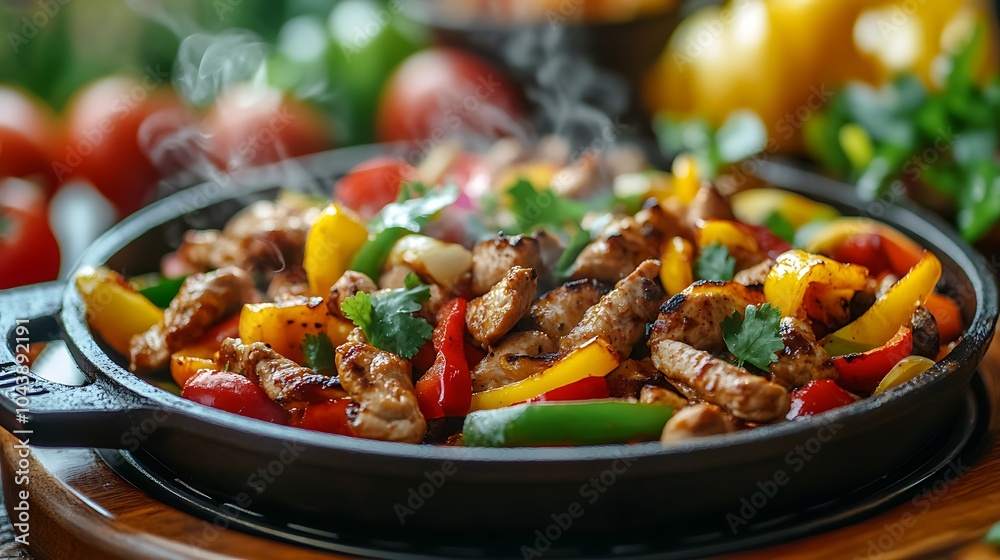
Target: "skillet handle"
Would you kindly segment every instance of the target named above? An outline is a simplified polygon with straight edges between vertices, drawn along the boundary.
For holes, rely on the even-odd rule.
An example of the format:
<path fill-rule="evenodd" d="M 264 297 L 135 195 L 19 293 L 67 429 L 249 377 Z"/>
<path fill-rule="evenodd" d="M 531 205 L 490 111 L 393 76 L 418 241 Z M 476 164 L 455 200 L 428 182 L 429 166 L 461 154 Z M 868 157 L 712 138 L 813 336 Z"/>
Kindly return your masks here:
<path fill-rule="evenodd" d="M 31 372 L 26 365 L 28 351 L 32 344 L 56 340 L 62 338 L 62 328 L 57 319 L 66 286 L 65 282 L 50 282 L 0 292 L 0 426 L 30 445 L 84 447 L 122 448 L 130 436 L 131 428 L 152 412 L 137 403 L 128 403 L 108 390 L 99 381 L 80 386 L 69 386 L 49 381 Z"/>

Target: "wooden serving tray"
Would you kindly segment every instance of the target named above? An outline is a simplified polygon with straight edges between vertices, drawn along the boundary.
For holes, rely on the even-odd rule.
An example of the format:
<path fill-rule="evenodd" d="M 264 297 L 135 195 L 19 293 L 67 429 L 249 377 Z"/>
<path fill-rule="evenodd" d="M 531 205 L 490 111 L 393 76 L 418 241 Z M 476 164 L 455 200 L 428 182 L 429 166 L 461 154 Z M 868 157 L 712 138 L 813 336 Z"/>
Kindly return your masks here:
<path fill-rule="evenodd" d="M 203 521 L 150 498 L 114 473 L 91 449 L 30 449 L 28 486 L 16 484 L 20 449 L 16 437 L 0 429 L 3 450 L 0 459 L 5 504 L 13 515 L 24 489 L 30 493 L 28 547 L 12 545 L 0 549 L 1 558 L 22 558 L 26 549 L 35 559 L 172 559 L 176 558 L 333 560 L 347 557 L 260 538 Z M 981 541 L 985 533 L 1000 517 L 1000 448 L 996 436 L 1000 429 L 1000 343 L 992 345 L 980 369 L 991 406 L 989 451 L 957 479 L 932 485 L 912 500 L 859 523 L 794 542 L 729 556 L 734 559 L 862 558 L 884 560 L 925 557 L 957 559 L 1000 558 L 1000 551 Z"/>

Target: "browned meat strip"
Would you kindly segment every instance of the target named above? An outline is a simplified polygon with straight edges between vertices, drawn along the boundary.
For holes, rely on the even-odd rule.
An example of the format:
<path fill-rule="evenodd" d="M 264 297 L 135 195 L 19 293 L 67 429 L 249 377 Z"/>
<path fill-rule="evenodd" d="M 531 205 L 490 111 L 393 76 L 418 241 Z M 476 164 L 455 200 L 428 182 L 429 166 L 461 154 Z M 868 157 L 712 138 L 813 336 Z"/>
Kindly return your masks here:
<path fill-rule="evenodd" d="M 544 270 L 539 243 L 535 238 L 519 235 L 511 237 L 501 236 L 477 244 L 473 249 L 472 285 L 473 295 L 478 296 L 485 294 L 495 285 L 502 280 L 509 270 L 515 267 L 531 268 L 539 272 Z"/>
<path fill-rule="evenodd" d="M 686 225 L 693 230 L 702 220 L 736 220 L 728 202 L 713 185 L 705 181 L 688 207 L 686 218 Z"/>
<path fill-rule="evenodd" d="M 642 403 L 649 404 L 659 404 L 673 407 L 675 412 L 689 405 L 688 399 L 674 391 L 667 388 L 655 385 L 646 385 L 641 389 L 638 400 Z"/>
<path fill-rule="evenodd" d="M 736 431 L 737 427 L 731 415 L 717 406 L 707 403 L 700 403 L 678 410 L 664 428 L 660 442 L 666 444 L 691 438 L 725 434 Z"/>
<path fill-rule="evenodd" d="M 410 362 L 388 352 L 382 351 L 370 345 L 348 342 L 338 347 L 336 351 L 336 363 L 343 387 L 359 406 L 357 414 L 351 421 L 352 430 L 357 436 L 376 440 L 421 443 L 427 430 L 426 422 L 419 408 L 412 380 Z"/>
<path fill-rule="evenodd" d="M 378 290 L 378 287 L 373 280 L 363 273 L 348 270 L 334 283 L 326 300 L 327 307 L 330 314 L 337 317 L 344 317 L 341 305 L 344 301 L 360 292 L 368 293 L 372 293 Z"/>
<path fill-rule="evenodd" d="M 624 361 L 614 370 L 605 377 L 610 396 L 614 398 L 621 398 L 638 399 L 643 388 L 648 385 L 664 385 L 666 381 L 662 374 L 656 370 L 652 363 L 648 361 L 640 361 L 629 359 Z"/>
<path fill-rule="evenodd" d="M 509 270 L 505 277 L 485 294 L 469 302 L 466 315 L 467 327 L 473 338 L 485 347 L 489 348 L 514 327 L 527 312 L 534 297 L 537 287 L 537 274 L 533 269 L 518 267 Z"/>
<path fill-rule="evenodd" d="M 171 352 L 166 343 L 164 329 L 162 324 L 156 324 L 146 331 L 132 337 L 130 341 L 130 370 L 134 372 L 152 371 L 163 369 L 168 364 Z"/>
<path fill-rule="evenodd" d="M 170 354 L 192 343 L 202 336 L 209 327 L 239 311 L 244 303 L 257 301 L 258 297 L 252 278 L 243 270 L 233 267 L 227 267 L 208 273 L 200 273 L 189 276 L 183 283 L 178 293 L 164 312 L 164 321 L 162 325 L 155 325 L 148 331 L 132 338 L 130 349 L 130 368 L 134 371 L 145 371 L 165 368 Z"/>
<path fill-rule="evenodd" d="M 674 379 L 696 391 L 706 401 L 724 407 L 738 418 L 756 422 L 767 422 L 781 419 L 787 412 L 790 405 L 789 395 L 783 387 L 718 358 L 708 352 L 696 349 L 684 343 L 664 338 L 654 327 L 649 343 L 652 359 L 657 368 L 669 378 Z"/>
<path fill-rule="evenodd" d="M 552 190 L 560 196 L 571 198 L 581 198 L 591 195 L 601 183 L 601 172 L 598 155 L 592 151 L 587 151 L 555 174 L 551 182 Z"/>
<path fill-rule="evenodd" d="M 701 281 L 690 286 L 679 294 L 673 295 L 662 307 L 654 328 L 662 338 L 680 341 L 693 347 L 711 352 L 720 352 L 726 349 L 721 326 L 721 322 L 737 311 L 742 315 L 748 305 L 758 305 L 763 303 L 763 294 L 734 282 L 713 282 Z"/>
<path fill-rule="evenodd" d="M 618 283 L 612 291 L 602 297 L 600 301 L 589 309 L 576 327 L 560 341 L 560 352 L 567 353 L 580 346 L 595 336 L 600 336 L 613 347 L 620 357 L 624 358 L 629 355 L 633 346 L 642 339 L 645 333 L 646 324 L 656 318 L 657 309 L 664 298 L 664 292 L 656 281 L 660 268 L 659 261 L 649 260 L 642 263 L 630 274 Z"/>
<path fill-rule="evenodd" d="M 917 308 L 913 315 L 911 320 L 913 333 L 913 354 L 936 360 L 940 349 L 940 336 L 937 323 L 934 317 L 926 307 L 921 306 Z"/>
<path fill-rule="evenodd" d="M 838 373 L 825 349 L 816 342 L 814 334 L 806 324 L 799 320 L 791 317 L 783 317 L 778 330 L 786 347 L 777 353 L 778 361 L 770 364 L 769 369 L 772 381 L 790 390 L 800 387 L 810 381 L 818 379 L 837 379 Z"/>
<path fill-rule="evenodd" d="M 767 258 L 753 266 L 746 268 L 735 273 L 733 281 L 739 284 L 747 286 L 763 285 L 768 273 L 775 263 L 773 259 Z"/>
<path fill-rule="evenodd" d="M 556 351 L 556 344 L 543 333 L 536 331 L 510 333 L 499 341 L 486 357 L 475 366 L 471 373 L 474 392 L 496 388 L 523 379 L 549 366 L 552 362 L 552 358 L 546 354 Z"/>
<path fill-rule="evenodd" d="M 565 336 L 579 324 L 587 310 L 599 302 L 602 295 L 608 292 L 608 287 L 600 282 L 586 279 L 570 282 L 548 292 L 532 305 L 528 316 L 519 325 L 526 330 L 538 330 L 555 339 Z"/>
<path fill-rule="evenodd" d="M 304 269 L 300 267 L 290 267 L 275 274 L 270 283 L 267 290 L 267 296 L 270 300 L 279 301 L 310 295 L 308 280 Z"/>
<path fill-rule="evenodd" d="M 241 340 L 229 338 L 224 341 L 219 353 L 219 363 L 228 364 L 231 369 L 243 371 L 248 377 L 256 382 L 272 400 L 287 408 L 301 407 L 304 403 L 322 402 L 347 396 L 336 376 L 326 375 L 314 371 L 282 356 L 265 344 L 258 342 L 243 344 Z"/>
<path fill-rule="evenodd" d="M 250 205 L 235 215 L 221 232 L 208 230 L 189 232 L 176 254 L 195 269 L 206 270 L 233 265 L 247 270 L 278 269 L 301 265 L 305 241 L 312 224 L 319 213 L 319 209 L 311 206 L 298 197 L 289 196 L 273 201 L 261 201 Z"/>
<path fill-rule="evenodd" d="M 660 247 L 667 236 L 673 233 L 675 222 L 657 205 L 637 213 L 634 217 L 621 218 L 606 226 L 599 237 L 585 248 L 576 259 L 571 274 L 572 279 L 590 278 L 609 283 L 616 282 L 624 277 L 646 260 L 655 259 L 660 256 Z"/>

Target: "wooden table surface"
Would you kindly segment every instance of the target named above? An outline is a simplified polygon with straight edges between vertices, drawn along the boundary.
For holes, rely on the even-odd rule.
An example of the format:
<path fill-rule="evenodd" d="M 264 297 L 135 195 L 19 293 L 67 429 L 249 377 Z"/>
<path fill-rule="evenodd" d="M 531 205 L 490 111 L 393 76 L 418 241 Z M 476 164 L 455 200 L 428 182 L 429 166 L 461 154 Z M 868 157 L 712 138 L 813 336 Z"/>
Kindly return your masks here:
<path fill-rule="evenodd" d="M 217 560 L 247 558 L 333 560 L 344 557 L 275 542 L 218 527 L 156 502 L 114 474 L 91 450 L 33 449 L 30 463 L 30 486 L 26 487 L 31 493 L 29 550 L 36 559 L 203 558 Z M 917 558 L 974 559 L 1000 557 L 997 550 L 981 541 L 984 534 L 1000 517 L 1000 446 L 996 437 L 1000 430 L 1000 412 L 995 412 L 991 420 L 991 449 L 973 465 L 969 471 L 925 500 L 910 501 L 856 524 L 805 539 L 726 557 L 731 560 L 830 558 L 885 560 Z M 3 451 L 0 457 L 5 501 L 9 510 L 19 501 L 12 468 L 18 461 L 15 437 L 0 429 Z M 994 343 L 983 365 L 984 380 L 994 411 L 1000 411 L 1000 345 Z M 0 558 L 20 558 L 18 550 L 0 548 Z M 202 536 L 197 541 L 204 547 L 190 545 L 194 536 Z"/>

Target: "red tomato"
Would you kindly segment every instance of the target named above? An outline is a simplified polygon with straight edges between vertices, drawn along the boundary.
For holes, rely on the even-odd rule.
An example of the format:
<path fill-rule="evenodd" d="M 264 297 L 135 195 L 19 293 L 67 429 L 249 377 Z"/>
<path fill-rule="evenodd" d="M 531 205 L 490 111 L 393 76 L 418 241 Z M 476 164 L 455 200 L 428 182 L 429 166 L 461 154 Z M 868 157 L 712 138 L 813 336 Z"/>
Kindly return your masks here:
<path fill-rule="evenodd" d="M 228 167 L 230 171 L 241 166 L 255 166 L 322 151 L 333 147 L 333 139 L 324 115 L 312 106 L 278 90 L 240 85 L 221 93 L 202 124 L 209 137 L 210 153 L 218 165 Z"/>
<path fill-rule="evenodd" d="M 877 234 L 859 234 L 848 238 L 833 250 L 830 256 L 834 259 L 841 262 L 858 264 L 867 268 L 872 276 L 876 276 L 888 270 L 888 262 L 883 247 L 883 237 Z"/>
<path fill-rule="evenodd" d="M 409 179 L 413 173 L 413 168 L 403 160 L 385 156 L 380 156 L 361 163 L 354 168 L 337 182 L 333 195 L 336 202 L 357 212 L 368 220 L 386 205 L 392 203 L 398 198 L 402 181 Z"/>
<path fill-rule="evenodd" d="M 858 393 L 872 393 L 890 370 L 902 359 L 910 355 L 913 347 L 913 337 L 912 330 L 907 327 L 901 327 L 897 334 L 884 345 L 880 347 L 867 352 L 833 357 L 833 363 L 839 373 L 838 384 L 851 391 Z"/>
<path fill-rule="evenodd" d="M 49 226 L 44 205 L 37 205 L 29 210 L 0 205 L 0 290 L 28 284 L 57 279 L 60 267 L 60 251 L 56 240 Z"/>
<path fill-rule="evenodd" d="M 511 119 L 520 120 L 523 114 L 521 98 L 515 85 L 490 64 L 470 54 L 453 49 L 437 47 L 410 55 L 392 74 L 381 92 L 377 116 L 377 138 L 384 142 L 427 139 L 439 141 L 460 132 L 471 132 L 488 137 L 497 137 L 511 134 Z"/>
<path fill-rule="evenodd" d="M 156 165 L 147 152 L 155 146 L 140 138 L 140 129 L 147 120 L 156 115 L 158 125 L 175 130 L 194 123 L 193 117 L 170 90 L 161 88 L 151 76 L 141 83 L 127 77 L 116 76 L 98 80 L 80 91 L 70 103 L 67 115 L 66 147 L 53 167 L 61 180 L 70 175 L 84 176 L 115 206 L 121 216 L 130 214 L 152 200 L 158 183 L 164 175 L 178 170 L 163 170 Z"/>
<path fill-rule="evenodd" d="M 17 177 L 34 181 L 43 187 L 49 195 L 54 191 L 59 182 L 53 167 L 57 152 L 57 134 L 53 116 L 50 110 L 37 99 L 22 91 L 8 87 L 0 87 L 0 177 Z"/>
<path fill-rule="evenodd" d="M 831 378 L 812 381 L 793 391 L 791 396 L 792 400 L 790 410 L 786 418 L 790 420 L 795 418 L 814 415 L 855 402 L 859 399 L 836 384 Z"/>
<path fill-rule="evenodd" d="M 354 402 L 350 397 L 319 403 L 312 403 L 307 406 L 298 427 L 310 430 L 342 435 L 352 436 L 353 432 L 350 425 L 349 409 Z"/>
<path fill-rule="evenodd" d="M 182 390 L 182 397 L 204 405 L 268 422 L 283 424 L 287 422 L 287 412 L 269 398 L 263 390 L 246 377 L 236 373 L 221 371 L 202 370 L 187 381 Z"/>

